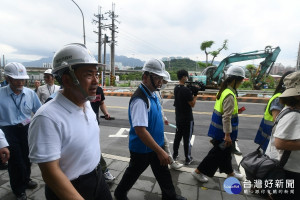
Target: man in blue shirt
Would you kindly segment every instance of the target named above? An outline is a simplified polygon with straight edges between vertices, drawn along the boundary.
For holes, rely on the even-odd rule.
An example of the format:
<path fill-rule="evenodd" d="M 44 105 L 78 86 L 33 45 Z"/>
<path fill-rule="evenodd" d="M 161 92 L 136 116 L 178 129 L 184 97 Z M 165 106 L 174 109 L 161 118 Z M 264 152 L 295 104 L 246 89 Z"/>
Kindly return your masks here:
<path fill-rule="evenodd" d="M 25 189 L 33 189 L 37 187 L 37 183 L 30 179 L 31 169 L 31 164 L 28 157 L 29 152 L 28 145 L 28 129 L 30 122 L 31 114 L 36 112 L 40 108 L 41 104 L 35 92 L 28 88 L 24 87 L 25 79 L 29 79 L 25 67 L 19 63 L 13 62 L 7 64 L 4 69 L 5 77 L 9 84 L 7 86 L 0 88 L 0 127 L 5 134 L 8 143 L 11 156 L 8 162 L 8 169 L 10 180 L 10 184 L 13 192 L 19 200 L 27 199 Z"/>
<path fill-rule="evenodd" d="M 127 200 L 127 194 L 138 178 L 149 165 L 150 165 L 153 172 L 159 184 L 162 191 L 162 199 L 173 200 L 184 200 L 185 198 L 176 194 L 174 186 L 172 182 L 171 175 L 167 165 L 170 163 L 169 155 L 164 150 L 164 126 L 161 111 L 161 106 L 158 97 L 153 92 L 162 86 L 163 77 L 166 76 L 164 63 L 155 59 L 151 59 L 144 64 L 143 71 L 142 82 L 131 98 L 129 104 L 129 120 L 131 128 L 129 134 L 129 139 L 130 161 L 129 166 L 126 170 L 114 194 L 117 200 Z"/>

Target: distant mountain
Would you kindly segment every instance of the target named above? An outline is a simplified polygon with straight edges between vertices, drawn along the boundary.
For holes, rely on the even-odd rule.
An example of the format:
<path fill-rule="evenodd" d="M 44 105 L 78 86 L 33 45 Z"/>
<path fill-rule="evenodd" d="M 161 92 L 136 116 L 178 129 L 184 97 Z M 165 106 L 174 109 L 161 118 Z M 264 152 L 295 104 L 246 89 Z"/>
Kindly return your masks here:
<path fill-rule="evenodd" d="M 54 58 L 51 57 L 47 57 L 49 58 L 42 58 L 38 60 L 26 62 L 22 62 L 22 64 L 26 67 L 43 67 L 43 64 L 46 63 L 52 63 L 52 59 Z"/>
<path fill-rule="evenodd" d="M 139 59 L 126 57 L 127 56 L 120 56 L 116 55 L 115 58 L 115 62 L 117 63 L 121 63 L 123 67 L 127 66 L 134 67 L 139 66 L 143 66 L 143 65 L 145 61 L 143 61 Z M 52 63 L 53 57 L 49 57 L 47 58 L 42 58 L 38 60 L 27 62 L 23 62 L 22 64 L 26 67 L 43 67 L 44 64 Z M 109 53 L 106 57 L 106 64 L 110 65 L 110 56 Z M 95 56 L 96 60 L 98 60 L 97 56 Z M 102 59 L 103 61 L 103 58 Z"/>
<path fill-rule="evenodd" d="M 203 69 L 198 66 L 195 61 L 188 58 L 176 57 L 171 57 L 173 58 L 169 61 L 165 59 L 162 59 L 165 64 L 167 70 L 172 70 L 176 71 L 180 69 L 185 69 L 191 71 L 198 70 L 202 71 Z M 115 64 L 121 69 L 125 67 L 141 67 L 143 66 L 145 61 L 140 60 L 140 59 L 123 56 L 120 56 L 116 55 L 115 58 Z M 23 62 L 22 64 L 26 67 L 42 67 L 46 64 L 52 63 L 53 57 L 49 57 L 47 58 L 43 58 L 38 60 L 27 62 Z M 110 66 L 110 56 L 109 53 L 106 57 L 106 64 Z M 221 62 L 215 60 L 214 65 L 219 66 L 217 65 Z M 204 63 L 206 62 L 204 61 L 200 61 Z M 98 59 L 95 55 L 96 60 Z"/>

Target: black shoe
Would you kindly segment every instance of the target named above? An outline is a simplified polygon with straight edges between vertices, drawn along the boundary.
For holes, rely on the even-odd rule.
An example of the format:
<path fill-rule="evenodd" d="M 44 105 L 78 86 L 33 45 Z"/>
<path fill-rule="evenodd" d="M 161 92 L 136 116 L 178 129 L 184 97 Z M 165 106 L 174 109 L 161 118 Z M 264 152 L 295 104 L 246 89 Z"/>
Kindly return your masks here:
<path fill-rule="evenodd" d="M 242 153 L 236 149 L 232 149 L 231 153 L 232 153 L 236 155 L 242 155 Z"/>
<path fill-rule="evenodd" d="M 185 165 L 189 165 L 194 161 L 192 156 L 191 159 L 185 161 Z"/>
<path fill-rule="evenodd" d="M 0 170 L 6 170 L 8 167 L 8 163 L 6 162 L 7 163 L 2 163 L 0 160 Z"/>
<path fill-rule="evenodd" d="M 34 189 L 38 186 L 37 182 L 31 180 L 27 183 L 26 188 L 27 189 Z"/>
<path fill-rule="evenodd" d="M 26 193 L 21 193 L 20 195 L 16 195 L 16 199 L 19 200 L 27 200 L 27 196 Z"/>

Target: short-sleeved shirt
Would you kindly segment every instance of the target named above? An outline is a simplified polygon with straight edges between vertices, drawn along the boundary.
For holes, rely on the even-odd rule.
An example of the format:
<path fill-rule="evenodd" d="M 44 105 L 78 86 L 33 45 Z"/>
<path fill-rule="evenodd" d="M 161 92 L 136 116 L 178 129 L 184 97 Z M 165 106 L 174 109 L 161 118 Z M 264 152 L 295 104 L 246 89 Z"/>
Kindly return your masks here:
<path fill-rule="evenodd" d="M 92 108 L 98 117 L 100 103 L 105 100 L 105 98 L 103 90 L 101 87 L 98 87 L 96 93 L 96 98 L 93 102 L 92 100 L 91 103 Z"/>
<path fill-rule="evenodd" d="M 0 128 L 0 149 L 5 147 L 9 146 L 4 134 L 4 133 Z"/>
<path fill-rule="evenodd" d="M 36 93 L 32 90 L 28 88 L 24 87 L 21 93 L 17 95 L 11 90 L 10 85 L 7 85 L 7 86 L 0 88 L 0 127 L 3 126 L 15 125 L 23 122 L 31 118 L 31 114 L 34 113 L 40 108 L 41 104 L 38 98 Z"/>
<path fill-rule="evenodd" d="M 300 138 L 300 114 L 296 112 L 292 112 L 288 113 L 280 119 L 275 129 L 274 134 L 270 139 L 270 142 L 265 153 L 269 156 L 278 160 L 280 160 L 282 156 L 284 151 L 276 149 L 274 142 L 275 142 L 275 138 L 279 138 L 285 140 L 299 140 Z M 291 151 L 291 152 L 290 156 L 284 168 L 285 169 L 289 171 L 300 173 L 300 150 Z"/>
<path fill-rule="evenodd" d="M 47 99 L 54 93 L 58 91 L 60 88 L 60 86 L 56 85 L 49 86 L 48 84 L 44 84 L 46 85 L 39 86 L 37 92 L 37 94 L 42 104 L 44 104 Z"/>
<path fill-rule="evenodd" d="M 76 105 L 59 92 L 55 98 L 42 106 L 34 116 L 29 128 L 28 142 L 29 144 L 29 157 L 32 163 L 40 163 L 54 161 L 59 159 L 59 166 L 66 176 L 71 180 L 75 179 L 81 175 L 91 172 L 99 163 L 101 154 L 99 138 L 100 130 L 94 113 L 89 102 L 84 103 L 85 108 L 84 110 Z"/>
<path fill-rule="evenodd" d="M 277 98 L 275 98 L 272 102 L 270 106 L 270 113 L 271 115 L 271 111 L 276 110 L 277 110 L 281 111 L 284 107 L 284 105 L 280 103 L 279 98 L 278 96 Z"/>
<path fill-rule="evenodd" d="M 176 123 L 181 122 L 188 122 L 193 121 L 193 118 L 192 107 L 187 103 L 193 100 L 193 96 L 191 90 L 183 85 L 176 85 L 174 89 L 174 94 L 175 98 L 174 103 L 175 109 L 175 113 Z"/>

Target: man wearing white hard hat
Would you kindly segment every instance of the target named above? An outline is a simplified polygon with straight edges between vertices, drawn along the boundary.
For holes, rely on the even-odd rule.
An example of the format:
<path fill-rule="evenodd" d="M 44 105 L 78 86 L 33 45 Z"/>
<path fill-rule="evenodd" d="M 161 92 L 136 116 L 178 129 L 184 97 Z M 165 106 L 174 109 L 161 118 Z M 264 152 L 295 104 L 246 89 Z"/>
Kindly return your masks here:
<path fill-rule="evenodd" d="M 127 200 L 127 194 L 139 177 L 144 171 L 150 165 L 153 172 L 158 182 L 162 192 L 162 199 L 171 200 L 185 200 L 186 198 L 176 194 L 176 193 L 168 166 L 170 163 L 169 155 L 164 150 L 164 125 L 161 110 L 161 106 L 158 97 L 153 92 L 162 87 L 163 79 L 166 76 L 164 63 L 156 59 L 148 60 L 143 67 L 142 82 L 130 99 L 128 112 L 130 125 L 129 138 L 130 162 L 120 182 L 115 191 L 114 195 L 117 200 Z"/>
<path fill-rule="evenodd" d="M 83 44 L 77 44 L 75 43 L 66 45 L 55 54 L 53 60 L 53 70 L 52 72 L 60 84 L 63 85 L 63 89 L 58 91 L 56 96 L 42 107 L 35 115 L 30 126 L 28 139 L 30 152 L 29 157 L 32 162 L 38 164 L 45 182 L 45 195 L 47 200 L 66 199 L 86 200 L 103 199 L 108 200 L 112 199 L 111 194 L 103 176 L 99 162 L 101 154 L 99 132 L 100 132 L 95 113 L 92 108 L 89 101 L 96 99 L 96 92 L 98 85 L 98 67 L 100 64 Z"/>
<path fill-rule="evenodd" d="M 44 104 L 47 99 L 54 93 L 60 89 L 60 87 L 59 86 L 54 84 L 54 77 L 52 73 L 52 69 L 47 69 L 44 73 L 44 80 L 46 84 L 42 86 L 38 87 L 37 92 L 37 94 L 42 104 Z"/>
<path fill-rule="evenodd" d="M 19 200 L 27 199 L 25 189 L 29 188 L 32 189 L 37 187 L 37 183 L 30 179 L 31 169 L 31 164 L 28 157 L 29 152 L 27 139 L 28 135 L 28 130 L 31 119 L 31 114 L 36 112 L 40 108 L 41 104 L 35 92 L 32 90 L 24 86 L 26 79 L 29 79 L 25 67 L 19 63 L 13 62 L 7 64 L 4 69 L 5 77 L 9 84 L 7 86 L 0 88 L 0 127 L 5 134 L 5 136 L 9 144 L 9 149 L 11 153 L 11 156 L 8 162 L 8 169 L 10 180 L 10 184 L 13 192 Z"/>

